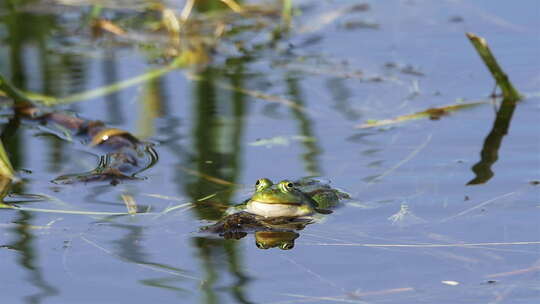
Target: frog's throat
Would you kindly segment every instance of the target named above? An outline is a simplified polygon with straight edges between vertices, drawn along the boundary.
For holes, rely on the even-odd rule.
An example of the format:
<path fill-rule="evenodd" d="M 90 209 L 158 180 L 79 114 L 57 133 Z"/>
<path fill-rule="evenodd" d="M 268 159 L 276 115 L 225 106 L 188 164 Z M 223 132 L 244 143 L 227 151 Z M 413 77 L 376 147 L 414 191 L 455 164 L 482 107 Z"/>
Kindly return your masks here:
<path fill-rule="evenodd" d="M 301 205 L 296 204 L 290 205 L 278 204 L 274 204 L 264 203 L 256 201 L 250 201 L 247 205 L 246 211 L 250 212 L 250 213 L 266 217 L 295 217 L 308 215 L 313 213 L 315 211 L 305 204 Z"/>
<path fill-rule="evenodd" d="M 251 202 L 261 204 L 272 204 L 279 205 L 296 206 L 300 206 L 304 203 L 298 202 L 286 202 L 280 201 L 262 200 L 251 200 Z"/>

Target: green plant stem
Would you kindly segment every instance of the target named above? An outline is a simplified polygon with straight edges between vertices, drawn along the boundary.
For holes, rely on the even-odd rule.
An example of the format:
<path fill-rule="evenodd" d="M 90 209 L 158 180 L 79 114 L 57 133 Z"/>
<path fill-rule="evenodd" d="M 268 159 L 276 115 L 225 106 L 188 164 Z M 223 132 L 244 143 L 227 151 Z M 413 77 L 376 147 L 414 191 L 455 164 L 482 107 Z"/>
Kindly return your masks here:
<path fill-rule="evenodd" d="M 497 84 L 502 90 L 503 98 L 505 99 L 517 101 L 521 99 L 521 95 L 519 93 L 513 86 L 508 77 L 501 68 L 497 62 L 490 49 L 485 39 L 476 35 L 472 33 L 466 33 L 466 35 L 475 48 L 477 52 L 484 62 L 495 80 Z"/>

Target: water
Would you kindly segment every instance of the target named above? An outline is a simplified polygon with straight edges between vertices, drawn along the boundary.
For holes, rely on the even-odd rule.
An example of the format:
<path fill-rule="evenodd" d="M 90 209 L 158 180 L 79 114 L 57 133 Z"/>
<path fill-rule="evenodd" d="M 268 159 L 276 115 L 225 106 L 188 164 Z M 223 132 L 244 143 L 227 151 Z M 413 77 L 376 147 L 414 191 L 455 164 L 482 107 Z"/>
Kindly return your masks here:
<path fill-rule="evenodd" d="M 537 131 L 540 79 L 539 4 L 535 1 L 510 2 L 420 1 L 371 2 L 368 11 L 349 12 L 345 8 L 362 1 L 299 1 L 302 14 L 294 18 L 294 27 L 289 39 L 269 47 L 267 31 L 245 33 L 230 40 L 245 38 L 249 56 L 240 56 L 227 40 L 222 44 L 212 64 L 197 68 L 176 70 L 144 84 L 60 108 L 127 130 L 154 144 L 159 156 L 157 165 L 139 174 L 146 179 L 112 186 L 105 182 L 57 186 L 49 181 L 60 175 L 87 171 L 97 166 L 97 153 L 76 141 L 70 144 L 25 123 L 2 138 L 11 159 L 23 180 L 5 200 L 29 208 L 102 212 L 127 212 L 121 194 L 132 196 L 140 210 L 150 213 L 133 216 L 97 216 L 6 210 L 0 213 L 3 303 L 141 303 L 158 300 L 163 303 L 378 303 L 536 303 L 540 297 L 539 283 L 540 240 L 539 201 L 540 137 Z M 89 12 L 88 7 L 67 7 L 53 11 L 13 9 L 5 2 L 0 7 L 0 71 L 21 88 L 49 95 L 65 96 L 132 77 L 161 66 L 148 49 L 112 44 L 113 38 L 91 41 L 88 32 L 78 30 L 81 17 Z M 258 249 L 252 234 L 240 240 L 227 240 L 199 232 L 199 228 L 220 219 L 223 209 L 207 207 L 240 202 L 247 197 L 257 178 L 286 179 L 319 175 L 352 194 L 353 201 L 300 232 L 292 250 Z M 438 120 L 420 119 L 381 128 L 359 129 L 355 127 L 371 119 L 386 119 L 455 103 L 456 99 L 488 100 L 495 83 L 465 37 L 466 30 L 485 37 L 501 65 L 526 98 L 515 107 L 507 133 L 501 140 L 491 178 L 481 185 L 465 185 L 476 177 L 470 168 L 480 161 L 480 152 L 497 119 L 490 103 L 458 111 Z M 166 209 L 214 194 L 207 205 L 187 206 L 159 215 Z M 349 26 L 361 22 L 378 25 L 378 29 Z M 29 193 L 42 196 L 27 203 Z M 341 10 L 334 21 L 327 23 L 332 14 Z M 173 3 L 172 8 L 181 8 L 184 3 Z M 261 92 L 272 97 L 256 98 Z M 122 16 L 108 11 L 110 18 Z M 203 81 L 191 80 L 197 74 Z"/>

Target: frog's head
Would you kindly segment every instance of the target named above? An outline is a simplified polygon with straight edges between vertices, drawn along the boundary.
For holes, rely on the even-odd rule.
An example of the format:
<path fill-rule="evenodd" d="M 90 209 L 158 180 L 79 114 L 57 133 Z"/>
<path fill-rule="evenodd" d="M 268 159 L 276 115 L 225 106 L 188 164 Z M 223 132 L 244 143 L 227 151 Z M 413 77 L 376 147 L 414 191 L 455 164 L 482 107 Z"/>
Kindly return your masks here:
<path fill-rule="evenodd" d="M 279 183 L 275 185 L 270 180 L 266 178 L 258 179 L 255 185 L 256 190 L 250 200 L 266 204 L 283 204 L 298 205 L 304 203 L 305 197 L 300 191 L 295 188 L 293 183 L 287 180 L 284 180 Z"/>
<path fill-rule="evenodd" d="M 266 217 L 295 217 L 307 215 L 313 213 L 314 211 L 312 204 L 312 200 L 301 191 L 297 189 L 291 181 L 284 180 L 275 185 L 269 180 L 269 179 L 263 178 L 257 181 L 255 186 L 256 190 L 252 197 L 247 203 L 247 211 L 254 214 Z"/>

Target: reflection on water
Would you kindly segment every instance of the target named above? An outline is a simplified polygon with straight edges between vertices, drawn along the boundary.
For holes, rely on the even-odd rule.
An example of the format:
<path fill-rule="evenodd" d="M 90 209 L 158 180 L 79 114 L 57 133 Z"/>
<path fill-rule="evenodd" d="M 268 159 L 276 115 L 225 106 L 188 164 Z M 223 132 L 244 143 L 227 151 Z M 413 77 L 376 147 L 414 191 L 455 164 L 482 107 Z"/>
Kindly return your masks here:
<path fill-rule="evenodd" d="M 241 263 L 242 259 L 235 240 L 225 240 L 212 238 L 196 237 L 192 239 L 193 245 L 197 248 L 199 253 L 198 257 L 202 263 L 202 267 L 204 274 L 204 283 L 202 287 L 204 298 L 202 302 L 212 304 L 223 303 L 216 291 L 216 286 L 218 285 L 220 278 L 224 276 L 226 272 L 230 273 L 236 280 L 232 285 L 225 288 L 238 303 L 254 303 L 247 299 L 246 291 L 247 286 L 250 281 L 249 277 L 243 273 L 243 267 Z"/>
<path fill-rule="evenodd" d="M 260 249 L 266 249 L 278 247 L 283 250 L 289 250 L 294 248 L 295 240 L 301 235 L 297 232 L 302 230 L 308 225 L 314 222 L 314 218 L 309 217 L 291 218 L 267 218 L 251 214 L 247 212 L 242 211 L 227 216 L 211 226 L 201 227 L 201 231 L 216 234 L 228 240 L 238 240 L 243 238 L 250 234 L 254 234 L 256 247 Z"/>
<path fill-rule="evenodd" d="M 194 201 L 213 193 L 219 194 L 211 200 L 219 204 L 230 204 L 234 192 L 226 191 L 230 186 L 214 182 L 201 176 L 206 176 L 232 183 L 236 182 L 240 168 L 239 160 L 242 155 L 240 140 L 242 136 L 244 120 L 242 119 L 247 105 L 244 101 L 244 96 L 240 94 L 232 94 L 231 99 L 217 87 L 215 81 L 221 81 L 221 71 L 214 67 L 209 67 L 200 74 L 204 80 L 195 83 L 195 124 L 193 128 L 194 154 L 189 156 L 188 164 L 201 175 L 194 181 L 185 184 L 185 192 L 189 194 Z M 195 208 L 197 215 L 200 219 L 217 220 L 223 216 L 223 210 L 218 208 L 211 208 L 207 206 Z M 242 83 L 242 73 L 240 71 L 228 79 L 231 83 Z M 186 177 L 182 180 L 193 180 L 193 177 Z"/>
<path fill-rule="evenodd" d="M 149 279 L 144 279 L 139 281 L 144 285 L 156 288 L 165 289 L 183 294 L 187 292 L 186 288 L 177 286 L 185 283 L 186 279 L 195 279 L 187 274 L 185 270 L 174 266 L 153 261 L 145 251 L 143 244 L 145 240 L 145 228 L 140 226 L 121 224 L 110 224 L 109 227 L 121 229 L 127 232 L 124 236 L 116 240 L 111 241 L 116 249 L 114 252 L 114 256 L 119 258 L 124 261 L 150 268 L 155 270 L 160 273 L 166 273 L 170 274 L 164 277 Z M 90 242 L 93 246 L 98 246 L 96 243 Z"/>
<path fill-rule="evenodd" d="M 295 240 L 301 235 L 293 231 L 256 231 L 255 234 L 255 241 L 257 248 L 262 249 L 266 249 L 278 247 L 280 249 L 285 250 L 289 250 L 295 247 Z"/>
<path fill-rule="evenodd" d="M 188 156 L 188 163 L 191 169 L 199 173 L 197 177 L 185 176 L 177 181 L 183 183 L 184 191 L 189 194 L 194 201 L 213 193 L 218 193 L 209 201 L 195 206 L 195 212 L 198 218 L 208 220 L 219 220 L 223 215 L 224 209 L 220 207 L 213 207 L 230 204 L 235 191 L 230 186 L 213 182 L 206 177 L 236 183 L 239 176 L 242 153 L 240 144 L 244 127 L 244 117 L 247 105 L 244 94 L 236 92 L 226 94 L 216 85 L 216 81 L 228 81 L 232 86 L 239 87 L 244 83 L 242 62 L 232 66 L 233 73 L 226 74 L 216 67 L 209 67 L 200 73 L 202 80 L 194 84 L 195 97 L 194 106 L 193 146 L 194 150 L 193 154 Z M 192 241 L 198 251 L 198 255 L 204 274 L 204 283 L 202 287 L 204 298 L 202 303 L 221 303 L 220 297 L 216 291 L 216 285 L 226 269 L 236 278 L 236 282 L 227 288 L 238 303 L 250 303 L 245 294 L 245 288 L 249 281 L 247 276 L 243 274 L 240 254 L 238 250 L 238 244 L 233 240 L 221 240 L 212 238 L 196 237 Z"/>
<path fill-rule="evenodd" d="M 139 226 L 132 225 L 118 224 L 111 224 L 110 227 L 119 228 L 117 229 L 125 230 L 126 234 L 121 238 L 114 241 L 113 242 L 118 249 L 118 255 L 137 263 L 142 263 L 147 260 L 147 256 L 144 252 L 144 248 L 140 245 L 144 238 L 144 228 Z"/>
<path fill-rule="evenodd" d="M 347 119 L 353 121 L 358 121 L 361 117 L 361 113 L 352 107 L 351 104 L 352 91 L 346 86 L 346 79 L 335 77 L 328 80 L 326 84 L 328 89 L 332 95 L 333 102 L 335 103 L 334 107 Z"/>
<path fill-rule="evenodd" d="M 112 124 L 122 124 L 125 120 L 124 114 L 121 110 L 121 101 L 119 92 L 114 92 L 106 96 L 107 102 L 107 110 L 106 112 L 107 116 L 106 120 Z M 103 84 L 104 86 L 108 84 L 115 83 L 120 80 L 118 74 L 118 69 L 117 65 L 116 52 L 113 50 L 107 50 L 106 58 L 103 62 Z"/>
<path fill-rule="evenodd" d="M 494 175 L 494 174 L 491 168 L 494 163 L 498 160 L 498 152 L 503 138 L 508 132 L 510 124 L 516 105 L 517 101 L 504 99 L 501 104 L 496 116 L 494 123 L 490 132 L 485 139 L 481 153 L 481 160 L 472 167 L 472 170 L 477 176 L 466 184 L 470 185 L 483 184 L 490 180 Z"/>
<path fill-rule="evenodd" d="M 320 150 L 317 144 L 317 139 L 313 133 L 313 128 L 311 120 L 307 117 L 305 112 L 299 110 L 300 108 L 304 108 L 305 104 L 302 97 L 301 87 L 299 81 L 299 76 L 291 75 L 287 75 L 285 80 L 288 89 L 288 93 L 300 107 L 295 107 L 291 108 L 293 115 L 299 122 L 299 133 L 306 138 L 312 138 L 315 140 L 308 140 L 302 141 L 306 151 L 303 155 L 303 158 L 307 175 L 312 176 L 320 176 L 322 173 L 318 163 L 317 157 L 320 153 Z"/>
<path fill-rule="evenodd" d="M 35 293 L 24 297 L 24 302 L 33 304 L 42 303 L 46 298 L 54 296 L 58 294 L 58 290 L 49 283 L 47 282 L 39 264 L 35 242 L 36 240 L 32 232 L 31 222 L 33 217 L 30 213 L 21 211 L 18 218 L 13 222 L 17 223 L 16 227 L 11 230 L 18 238 L 12 243 L 5 246 L 12 249 L 20 253 L 18 261 L 22 268 L 27 271 L 27 281 L 39 290 Z"/>

